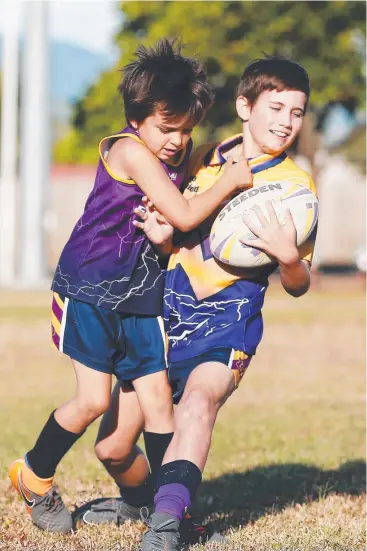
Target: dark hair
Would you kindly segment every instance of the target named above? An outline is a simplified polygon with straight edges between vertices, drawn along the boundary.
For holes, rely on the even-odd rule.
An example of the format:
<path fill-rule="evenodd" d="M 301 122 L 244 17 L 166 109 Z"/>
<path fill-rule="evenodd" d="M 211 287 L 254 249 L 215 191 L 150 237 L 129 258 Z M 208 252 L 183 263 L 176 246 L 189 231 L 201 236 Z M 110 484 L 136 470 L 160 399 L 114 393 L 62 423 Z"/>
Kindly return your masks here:
<path fill-rule="evenodd" d="M 193 58 L 186 58 L 181 55 L 182 45 L 174 39 L 162 38 L 152 47 L 139 46 L 135 52 L 136 60 L 123 67 L 123 77 L 118 89 L 123 97 L 126 118 L 128 122 L 135 121 L 140 123 L 146 118 L 154 113 L 156 109 L 160 109 L 167 120 L 173 122 L 179 120 L 184 124 L 195 125 L 202 119 L 207 109 L 212 105 L 214 97 L 212 89 L 208 83 L 202 65 Z"/>
<path fill-rule="evenodd" d="M 275 90 L 279 91 L 288 90 L 295 90 L 304 92 L 308 100 L 310 93 L 310 84 L 308 75 L 305 69 L 299 64 L 284 57 L 267 55 L 263 58 L 254 60 L 247 66 L 242 75 L 238 88 L 238 95 L 246 97 L 249 101 L 251 105 L 254 105 L 261 92 Z"/>

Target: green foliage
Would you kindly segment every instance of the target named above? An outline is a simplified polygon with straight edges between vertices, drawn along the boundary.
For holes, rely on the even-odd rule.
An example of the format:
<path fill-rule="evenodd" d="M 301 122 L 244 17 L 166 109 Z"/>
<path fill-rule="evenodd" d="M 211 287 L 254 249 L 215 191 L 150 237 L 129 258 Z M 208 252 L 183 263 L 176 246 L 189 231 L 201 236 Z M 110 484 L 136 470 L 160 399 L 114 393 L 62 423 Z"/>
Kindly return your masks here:
<path fill-rule="evenodd" d="M 115 39 L 121 51 L 121 57 L 113 69 L 104 73 L 98 82 L 75 107 L 74 130 L 78 135 L 78 151 L 73 151 L 74 159 L 87 161 L 100 138 L 112 131 L 121 128 L 124 122 L 122 102 L 116 91 L 119 78 L 118 69 L 131 60 L 138 44 L 153 44 L 162 36 L 180 37 L 186 46 L 184 52 L 188 55 L 197 55 L 204 64 L 210 81 L 216 87 L 216 102 L 200 129 L 200 136 L 207 140 L 233 132 L 238 131 L 234 101 L 238 80 L 247 63 L 265 53 L 285 55 L 301 63 L 309 73 L 312 85 L 311 103 L 316 107 L 346 94 L 356 96 L 361 106 L 364 101 L 365 90 L 363 77 L 366 6 L 364 2 L 352 1 L 325 2 L 313 1 L 262 2 L 254 1 L 239 2 L 225 1 L 212 2 L 196 1 L 191 2 L 167 1 L 144 2 L 129 1 L 119 4 L 124 16 L 123 26 Z M 57 158 L 60 158 L 60 143 L 56 148 Z"/>

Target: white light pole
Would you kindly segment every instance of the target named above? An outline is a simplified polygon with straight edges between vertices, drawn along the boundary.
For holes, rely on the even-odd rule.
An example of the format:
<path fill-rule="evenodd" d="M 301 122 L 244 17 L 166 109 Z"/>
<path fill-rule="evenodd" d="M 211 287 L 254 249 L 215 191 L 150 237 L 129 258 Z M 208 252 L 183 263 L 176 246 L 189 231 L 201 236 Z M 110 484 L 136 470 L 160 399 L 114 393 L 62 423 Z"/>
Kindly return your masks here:
<path fill-rule="evenodd" d="M 18 63 L 19 49 L 18 28 L 19 2 L 2 4 L 1 10 L 7 13 L 7 20 L 3 34 L 3 43 L 1 111 L 0 184 L 0 287 L 11 287 L 15 280 L 15 243 L 16 221 L 16 192 L 17 170 L 17 137 L 18 103 Z"/>
<path fill-rule="evenodd" d="M 21 142 L 20 165 L 21 191 L 22 205 L 21 214 L 20 283 L 26 287 L 38 287 L 44 284 L 46 276 L 46 265 L 44 239 L 44 222 L 47 187 L 49 177 L 50 155 L 50 140 L 49 91 L 48 78 L 49 74 L 48 59 L 47 26 L 47 18 L 48 2 L 39 0 L 23 3 L 25 18 L 25 30 L 23 50 L 23 60 L 21 84 Z"/>

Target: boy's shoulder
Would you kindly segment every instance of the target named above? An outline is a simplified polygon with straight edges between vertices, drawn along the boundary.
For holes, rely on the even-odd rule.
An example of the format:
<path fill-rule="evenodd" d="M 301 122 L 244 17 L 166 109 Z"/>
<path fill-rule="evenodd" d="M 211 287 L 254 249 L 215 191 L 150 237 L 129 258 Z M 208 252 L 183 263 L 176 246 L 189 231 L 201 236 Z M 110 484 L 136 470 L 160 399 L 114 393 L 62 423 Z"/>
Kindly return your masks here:
<path fill-rule="evenodd" d="M 108 153 L 108 157 L 105 161 L 110 169 L 118 171 L 118 179 L 123 178 L 129 178 L 128 173 L 130 168 L 134 165 L 139 165 L 150 153 L 148 149 L 139 137 L 130 134 L 119 134 L 112 137 L 114 140 Z"/>
<path fill-rule="evenodd" d="M 138 157 L 146 152 L 147 148 L 143 142 L 140 138 L 132 134 L 124 133 L 113 136 L 115 139 L 111 148 L 111 153 L 113 152 L 128 158 L 132 155 Z"/>
<path fill-rule="evenodd" d="M 316 194 L 316 187 L 312 177 L 310 173 L 300 167 L 288 156 L 287 156 L 282 163 L 276 166 L 272 169 L 274 174 L 281 180 L 288 181 L 293 181 L 294 183 L 298 183 L 307 187 L 314 193 Z"/>

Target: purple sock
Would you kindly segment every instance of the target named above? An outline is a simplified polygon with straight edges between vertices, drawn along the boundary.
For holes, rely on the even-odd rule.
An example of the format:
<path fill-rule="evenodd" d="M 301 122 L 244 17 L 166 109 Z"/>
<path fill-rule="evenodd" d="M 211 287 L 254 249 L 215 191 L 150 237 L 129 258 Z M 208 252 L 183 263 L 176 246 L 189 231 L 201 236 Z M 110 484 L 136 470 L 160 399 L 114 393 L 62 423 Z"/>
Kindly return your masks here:
<path fill-rule="evenodd" d="M 191 498 L 189 490 L 184 485 L 177 483 L 173 483 L 164 485 L 159 488 L 154 498 L 155 512 L 165 512 L 175 517 L 179 520 L 181 520 L 185 513 L 186 509 L 191 506 Z"/>

